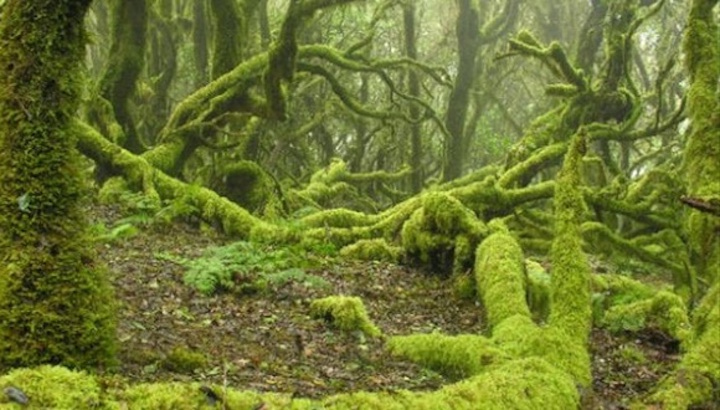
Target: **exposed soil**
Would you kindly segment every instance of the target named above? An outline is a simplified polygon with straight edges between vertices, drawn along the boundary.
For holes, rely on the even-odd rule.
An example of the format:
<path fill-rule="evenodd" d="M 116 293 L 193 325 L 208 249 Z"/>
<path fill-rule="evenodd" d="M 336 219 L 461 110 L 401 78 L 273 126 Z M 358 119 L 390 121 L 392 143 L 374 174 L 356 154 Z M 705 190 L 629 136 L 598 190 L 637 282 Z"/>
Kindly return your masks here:
<path fill-rule="evenodd" d="M 371 391 L 401 389 L 430 390 L 454 382 L 439 374 L 390 356 L 383 347 L 383 341 L 337 330 L 326 322 L 309 317 L 309 303 L 314 298 L 337 294 L 358 296 L 362 298 L 372 319 L 386 335 L 439 331 L 450 334 L 483 332 L 482 310 L 472 301 L 460 298 L 453 292 L 451 283 L 405 266 L 318 258 L 317 267 L 307 272 L 324 278 L 332 285 L 328 288 L 309 288 L 293 283 L 268 292 L 246 295 L 222 294 L 207 298 L 183 283 L 184 267 L 159 256 L 167 252 L 189 258 L 199 256 L 205 248 L 223 243 L 224 239 L 210 236 L 182 224 L 149 227 L 133 237 L 98 245 L 100 256 L 112 270 L 118 298 L 121 302 L 119 327 L 121 374 L 135 381 L 190 380 L 242 389 L 289 392 L 301 397 L 318 397 L 340 392 L 363 390 Z M 647 392 L 676 360 L 674 347 L 664 339 L 628 335 L 616 337 L 603 330 L 594 330 L 592 336 L 594 391 L 586 397 L 587 408 L 622 409 L 633 399 Z M 193 371 L 178 369 L 166 358 L 176 348 L 203 354 L 208 362 Z M 112 208 L 97 208 L 97 222 L 112 226 L 121 216 Z"/>

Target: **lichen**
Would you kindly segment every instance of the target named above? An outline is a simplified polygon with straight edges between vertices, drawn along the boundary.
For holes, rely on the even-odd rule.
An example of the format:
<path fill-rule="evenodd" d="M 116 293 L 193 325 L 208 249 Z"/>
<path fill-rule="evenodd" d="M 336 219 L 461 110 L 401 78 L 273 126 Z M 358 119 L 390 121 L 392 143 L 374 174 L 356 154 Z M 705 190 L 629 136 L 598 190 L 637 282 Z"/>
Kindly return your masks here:
<path fill-rule="evenodd" d="M 369 318 L 367 312 L 361 299 L 357 297 L 343 296 L 330 296 L 325 298 L 315 300 L 311 303 L 310 310 L 313 317 L 326 319 L 340 329 L 346 331 L 361 331 L 367 335 L 373 337 L 381 336 L 381 331 Z"/>

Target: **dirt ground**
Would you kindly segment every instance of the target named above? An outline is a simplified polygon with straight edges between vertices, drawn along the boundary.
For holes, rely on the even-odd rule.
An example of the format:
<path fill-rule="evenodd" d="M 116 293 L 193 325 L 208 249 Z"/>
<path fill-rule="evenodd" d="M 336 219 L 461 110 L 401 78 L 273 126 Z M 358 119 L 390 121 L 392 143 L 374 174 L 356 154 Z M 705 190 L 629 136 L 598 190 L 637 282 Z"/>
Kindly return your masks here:
<path fill-rule="evenodd" d="M 261 391 L 291 392 L 298 397 L 319 397 L 336 393 L 360 390 L 374 391 L 399 389 L 430 390 L 454 382 L 437 373 L 391 356 L 385 351 L 382 340 L 337 330 L 324 321 L 309 317 L 309 302 L 315 298 L 337 294 L 360 296 L 364 301 L 371 319 L 388 335 L 438 331 L 450 334 L 483 332 L 482 310 L 474 301 L 458 297 L 450 282 L 409 267 L 384 263 L 350 261 L 319 256 L 305 272 L 324 278 L 331 286 L 318 288 L 291 283 L 256 294 L 223 294 L 206 297 L 183 283 L 184 267 L 161 256 L 169 254 L 190 258 L 199 257 L 207 247 L 224 243 L 225 239 L 206 234 L 183 224 L 150 226 L 130 237 L 98 244 L 99 255 L 111 270 L 118 298 L 121 302 L 119 327 L 121 374 L 135 381 L 193 381 Z M 624 409 L 631 400 L 643 396 L 677 361 L 677 346 L 661 335 L 613 335 L 601 329 L 594 329 L 591 339 L 594 384 L 585 401 L 587 408 Z M 110 208 L 98 208 L 95 223 L 115 227 L 122 215 Z M 171 358 L 178 352 L 191 352 L 203 359 L 192 368 L 181 368 Z"/>

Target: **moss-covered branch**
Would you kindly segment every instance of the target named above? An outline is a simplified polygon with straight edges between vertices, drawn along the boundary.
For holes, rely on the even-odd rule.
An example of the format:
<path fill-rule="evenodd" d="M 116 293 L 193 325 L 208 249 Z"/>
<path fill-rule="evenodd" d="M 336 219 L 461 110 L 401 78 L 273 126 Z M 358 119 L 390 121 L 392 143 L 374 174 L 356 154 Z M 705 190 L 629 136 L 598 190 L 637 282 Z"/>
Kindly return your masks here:
<path fill-rule="evenodd" d="M 562 170 L 557 178 L 554 200 L 555 212 L 555 235 L 551 250 L 551 258 L 553 263 L 551 289 L 552 308 L 549 320 L 550 326 L 570 336 L 569 345 L 587 346 L 591 324 L 590 281 L 590 268 L 583 247 L 581 224 L 587 212 L 581 189 L 581 172 L 580 167 L 583 156 L 586 152 L 586 135 L 581 131 L 573 139 L 566 155 Z M 589 359 L 586 360 L 588 365 L 583 379 L 589 382 Z"/>
<path fill-rule="evenodd" d="M 73 130 L 79 135 L 79 147 L 84 154 L 96 161 L 108 164 L 110 168 L 127 179 L 130 183 L 147 191 L 151 186 L 162 199 L 182 199 L 197 209 L 200 217 L 214 226 L 218 227 L 229 236 L 240 238 L 248 238 L 255 229 L 264 230 L 270 229 L 266 223 L 252 216 L 249 212 L 227 199 L 208 189 L 188 185 L 156 169 L 144 158 L 133 154 L 110 142 L 86 124 L 76 121 L 73 125 Z"/>

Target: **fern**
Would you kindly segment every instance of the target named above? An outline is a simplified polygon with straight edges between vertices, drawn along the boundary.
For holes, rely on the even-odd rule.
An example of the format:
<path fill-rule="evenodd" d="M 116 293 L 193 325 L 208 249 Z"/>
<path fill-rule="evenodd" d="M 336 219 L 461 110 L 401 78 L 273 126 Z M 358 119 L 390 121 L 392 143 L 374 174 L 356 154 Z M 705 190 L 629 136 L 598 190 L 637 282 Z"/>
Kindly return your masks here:
<path fill-rule="evenodd" d="M 255 243 L 241 241 L 222 246 L 208 248 L 200 258 L 194 259 L 187 259 L 163 253 L 159 257 L 170 260 L 185 267 L 184 282 L 205 295 L 210 295 L 218 291 L 229 291 L 252 292 L 276 289 L 291 282 L 299 283 L 308 287 L 320 287 L 327 286 L 327 281 L 317 276 L 308 274 L 298 267 L 304 264 L 306 259 L 303 254 L 293 252 L 287 248 L 274 249 L 270 247 L 263 247 Z"/>

